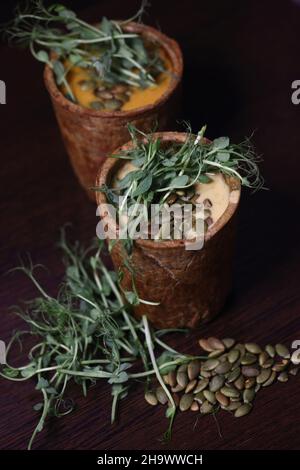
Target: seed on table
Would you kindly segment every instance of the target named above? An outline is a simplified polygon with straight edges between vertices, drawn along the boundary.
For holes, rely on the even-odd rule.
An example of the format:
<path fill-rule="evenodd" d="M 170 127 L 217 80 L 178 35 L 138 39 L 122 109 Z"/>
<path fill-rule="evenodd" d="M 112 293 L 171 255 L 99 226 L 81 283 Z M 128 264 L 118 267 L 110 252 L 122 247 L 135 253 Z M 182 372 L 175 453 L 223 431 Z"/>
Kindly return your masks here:
<path fill-rule="evenodd" d="M 194 400 L 190 408 L 191 411 L 199 411 L 199 404 L 195 401 Z"/>
<path fill-rule="evenodd" d="M 252 402 L 255 396 L 255 389 L 251 388 L 252 389 L 245 389 L 243 393 L 243 401 L 246 403 Z"/>
<path fill-rule="evenodd" d="M 251 353 L 245 353 L 243 357 L 241 359 L 241 364 L 244 365 L 249 365 L 254 364 L 257 360 L 257 356 Z"/>
<path fill-rule="evenodd" d="M 233 347 L 235 343 L 235 340 L 231 338 L 223 338 L 222 341 L 226 348 L 227 349 L 229 349 Z"/>
<path fill-rule="evenodd" d="M 280 372 L 284 370 L 287 366 L 289 362 L 288 360 L 284 359 L 279 363 L 275 363 L 273 367 L 272 366 L 272 370 L 276 372 Z"/>
<path fill-rule="evenodd" d="M 253 354 L 260 354 L 262 351 L 260 347 L 260 346 L 255 343 L 245 343 L 245 347 L 247 351 Z"/>
<path fill-rule="evenodd" d="M 256 394 L 260 389 L 261 387 L 261 384 L 256 384 L 254 390 Z"/>
<path fill-rule="evenodd" d="M 177 372 L 186 372 L 187 370 L 187 364 L 182 364 L 178 367 Z"/>
<path fill-rule="evenodd" d="M 269 359 L 270 359 L 270 358 L 269 354 L 265 351 L 262 351 L 259 356 L 259 365 L 262 366 L 263 366 L 264 363 Z"/>
<path fill-rule="evenodd" d="M 110 99 L 112 100 L 106 100 L 105 103 L 105 109 L 113 111 L 118 110 L 121 108 L 123 103 L 119 100 L 115 99 Z"/>
<path fill-rule="evenodd" d="M 203 200 L 203 204 L 204 208 L 208 208 L 212 207 L 213 204 L 212 203 L 210 199 L 206 198 Z"/>
<path fill-rule="evenodd" d="M 206 378 L 210 378 L 212 375 L 212 373 L 208 371 L 205 371 L 201 369 L 200 373 L 201 377 Z"/>
<path fill-rule="evenodd" d="M 196 359 L 194 360 L 193 360 L 188 364 L 187 371 L 189 380 L 192 380 L 199 376 L 201 365 L 201 364 L 200 360 Z"/>
<path fill-rule="evenodd" d="M 232 365 L 228 362 L 227 361 L 222 363 L 221 363 L 216 367 L 215 368 L 215 372 L 218 374 L 225 374 L 231 370 Z"/>
<path fill-rule="evenodd" d="M 193 379 L 195 380 L 190 381 L 187 386 L 185 390 L 185 393 L 190 393 L 195 387 L 197 383 L 197 379 Z"/>
<path fill-rule="evenodd" d="M 209 353 L 207 357 L 210 358 L 219 358 L 223 353 L 223 351 L 221 350 L 217 350 L 217 349 Z"/>
<path fill-rule="evenodd" d="M 240 392 L 232 387 L 231 387 L 226 386 L 222 387 L 221 390 L 220 390 L 222 394 L 230 398 L 236 398 L 240 396 Z"/>
<path fill-rule="evenodd" d="M 232 364 L 238 360 L 240 356 L 240 351 L 237 349 L 232 349 L 228 354 L 228 361 Z"/>
<path fill-rule="evenodd" d="M 169 385 L 168 374 L 167 375 L 163 375 L 162 378 L 163 380 L 166 385 Z"/>
<path fill-rule="evenodd" d="M 232 401 L 231 401 L 228 406 L 227 409 L 230 411 L 234 411 L 238 409 L 243 404 L 239 401 L 234 402 Z"/>
<path fill-rule="evenodd" d="M 194 398 L 193 394 L 184 394 L 181 398 L 180 400 L 179 407 L 181 411 L 185 411 L 189 409 L 194 400 Z"/>
<path fill-rule="evenodd" d="M 213 224 L 213 220 L 212 217 L 207 217 L 205 220 L 206 223 L 208 227 L 212 225 Z"/>
<path fill-rule="evenodd" d="M 277 380 L 281 382 L 287 382 L 288 380 L 288 376 L 287 372 L 283 371 L 285 372 L 282 372 L 278 375 Z"/>
<path fill-rule="evenodd" d="M 86 91 L 94 89 L 95 85 L 95 81 L 91 80 L 80 80 L 78 83 L 78 84 L 82 91 Z"/>
<path fill-rule="evenodd" d="M 167 403 L 168 402 L 168 398 L 165 391 L 162 387 L 158 387 L 156 390 L 156 397 L 159 403 L 161 403 L 163 405 Z"/>
<path fill-rule="evenodd" d="M 289 369 L 289 373 L 294 376 L 296 376 L 298 373 L 298 369 L 299 371 L 298 367 L 292 367 Z"/>
<path fill-rule="evenodd" d="M 194 390 L 194 393 L 197 393 L 202 391 L 206 388 L 209 383 L 209 380 L 207 379 L 201 379 L 198 383 Z"/>
<path fill-rule="evenodd" d="M 224 384 L 225 379 L 224 378 L 224 377 L 217 375 L 212 378 L 209 384 L 209 388 L 211 392 L 215 392 L 219 390 Z"/>
<path fill-rule="evenodd" d="M 275 349 L 272 345 L 268 344 L 265 348 L 265 350 L 271 358 L 274 358 L 276 353 Z"/>
<path fill-rule="evenodd" d="M 158 404 L 158 400 L 155 394 L 156 393 L 150 392 L 152 391 L 147 391 L 144 396 L 145 399 L 147 403 L 153 406 L 156 406 Z"/>
<path fill-rule="evenodd" d="M 176 386 L 171 388 L 171 391 L 175 393 L 176 393 L 180 392 L 184 390 L 186 386 L 182 386 L 178 384 Z"/>
<path fill-rule="evenodd" d="M 226 407 L 228 406 L 230 401 L 228 397 L 226 397 L 219 389 L 215 394 L 216 399 L 222 406 Z"/>
<path fill-rule="evenodd" d="M 238 366 L 237 368 L 231 371 L 226 377 L 226 382 L 228 383 L 235 382 L 238 378 L 240 376 L 241 370 Z"/>
<path fill-rule="evenodd" d="M 218 366 L 219 362 L 219 360 L 214 358 L 206 361 L 202 366 L 201 370 L 206 371 L 210 371 L 214 369 Z"/>
<path fill-rule="evenodd" d="M 282 344 L 279 343 L 275 345 L 275 348 L 277 355 L 285 359 L 289 359 L 290 357 L 290 353 L 287 347 Z"/>
<path fill-rule="evenodd" d="M 266 368 L 270 368 L 272 367 L 274 363 L 274 359 L 270 357 L 270 358 L 267 359 L 261 367 L 264 369 Z"/>
<path fill-rule="evenodd" d="M 237 418 L 242 417 L 246 415 L 251 411 L 252 407 L 253 406 L 249 403 L 245 403 L 242 405 L 235 411 L 234 416 Z"/>
<path fill-rule="evenodd" d="M 212 412 L 213 410 L 213 405 L 207 401 L 204 401 L 200 408 L 200 413 L 204 414 L 208 414 Z"/>
<path fill-rule="evenodd" d="M 251 366 L 242 366 L 242 374 L 246 377 L 257 377 L 259 375 L 259 371 L 257 367 Z"/>
<path fill-rule="evenodd" d="M 254 387 L 256 383 L 256 379 L 255 377 L 251 377 L 246 380 L 245 381 L 245 388 L 248 389 L 253 387 L 253 385 Z"/>
<path fill-rule="evenodd" d="M 276 372 L 274 371 L 272 371 L 270 376 L 268 380 L 262 384 L 262 387 L 265 387 L 271 385 L 274 381 L 276 377 Z"/>
<path fill-rule="evenodd" d="M 243 375 L 239 375 L 241 376 L 236 380 L 234 382 L 234 386 L 239 390 L 243 390 L 245 386 L 245 377 L 244 379 Z"/>
<path fill-rule="evenodd" d="M 201 392 L 203 391 L 199 392 L 195 395 L 194 396 L 194 400 L 199 403 L 202 404 L 205 400 L 205 398 L 203 392 Z"/>
<path fill-rule="evenodd" d="M 258 384 L 262 384 L 268 380 L 272 372 L 270 368 L 268 369 L 262 369 L 258 376 L 256 377 L 256 381 Z"/>
<path fill-rule="evenodd" d="M 207 352 L 212 352 L 213 350 L 213 349 L 209 343 L 208 343 L 207 339 L 202 338 L 202 339 L 199 340 L 199 344 L 202 349 Z"/>
<path fill-rule="evenodd" d="M 173 370 L 169 372 L 168 376 L 168 380 L 169 384 L 171 387 L 175 387 L 177 383 L 176 378 L 176 372 L 177 371 Z"/>
<path fill-rule="evenodd" d="M 92 109 L 96 110 L 100 110 L 104 108 L 104 106 L 102 102 L 100 101 L 93 101 L 89 103 L 89 107 Z"/>
<path fill-rule="evenodd" d="M 209 390 L 205 389 L 203 392 L 203 394 L 207 401 L 208 401 L 213 404 L 217 403 L 216 402 L 216 398 L 214 393 Z"/>
<path fill-rule="evenodd" d="M 185 388 L 187 386 L 188 382 L 188 377 L 186 373 L 187 372 L 183 372 L 179 371 L 178 370 L 176 378 L 178 385 Z"/>
<path fill-rule="evenodd" d="M 235 349 L 238 349 L 240 351 L 240 355 L 243 356 L 245 354 L 246 348 L 245 350 L 245 345 L 241 343 L 239 343 L 235 345 Z"/>
<path fill-rule="evenodd" d="M 225 349 L 225 347 L 222 341 L 215 337 L 209 337 L 207 340 L 209 345 L 214 349 L 212 350 L 217 350 L 224 351 Z"/>

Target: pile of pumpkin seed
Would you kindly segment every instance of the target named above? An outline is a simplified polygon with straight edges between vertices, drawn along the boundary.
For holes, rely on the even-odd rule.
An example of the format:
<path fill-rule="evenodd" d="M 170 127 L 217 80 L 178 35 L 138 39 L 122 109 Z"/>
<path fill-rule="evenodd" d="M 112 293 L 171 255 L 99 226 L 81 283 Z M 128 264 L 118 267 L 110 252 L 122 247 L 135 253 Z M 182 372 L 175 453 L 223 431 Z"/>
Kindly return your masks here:
<path fill-rule="evenodd" d="M 195 190 L 195 188 L 189 188 L 186 190 L 182 189 L 172 192 L 165 201 L 169 206 L 176 205 L 182 206 L 185 204 L 192 204 L 192 225 L 191 230 L 196 231 L 196 220 L 198 217 L 204 220 L 204 233 L 207 231 L 208 227 L 214 223 L 212 216 L 211 209 L 213 204 L 211 200 L 207 198 L 203 200 L 203 210 L 196 214 L 196 205 L 199 204 L 199 199 L 201 195 L 199 191 Z M 184 222 L 182 211 L 178 214 L 179 220 L 177 220 L 177 214 L 170 214 L 170 236 L 168 230 L 169 230 L 168 225 L 164 226 L 163 221 L 160 230 L 160 239 L 174 239 L 175 238 L 176 231 L 182 231 Z"/>
<path fill-rule="evenodd" d="M 273 346 L 269 344 L 264 348 L 255 343 L 238 343 L 232 338 L 219 339 L 214 337 L 199 340 L 200 347 L 208 354 L 205 360 L 193 359 L 188 363 L 181 364 L 175 369 L 163 376 L 164 383 L 169 387 L 176 405 L 180 411 L 198 411 L 202 414 L 214 413 L 220 408 L 234 413 L 235 418 L 241 417 L 246 415 L 251 411 L 255 397 L 259 390 L 272 384 L 276 381 L 287 382 L 290 375 L 296 375 L 298 371 L 297 365 L 293 364 L 289 350 L 282 344 L 277 344 Z M 163 387 L 159 386 L 152 391 L 148 390 L 145 394 L 145 400 L 151 405 L 168 404 L 168 399 Z"/>
<path fill-rule="evenodd" d="M 95 77 L 92 72 L 90 78 L 85 80 L 80 80 L 78 84 L 83 91 L 91 91 L 94 93 L 95 99 L 89 103 L 89 107 L 94 110 L 117 111 L 121 109 L 124 104 L 128 101 L 132 92 L 131 87 L 126 84 L 111 84 L 103 81 L 97 80 L 96 75 Z"/>

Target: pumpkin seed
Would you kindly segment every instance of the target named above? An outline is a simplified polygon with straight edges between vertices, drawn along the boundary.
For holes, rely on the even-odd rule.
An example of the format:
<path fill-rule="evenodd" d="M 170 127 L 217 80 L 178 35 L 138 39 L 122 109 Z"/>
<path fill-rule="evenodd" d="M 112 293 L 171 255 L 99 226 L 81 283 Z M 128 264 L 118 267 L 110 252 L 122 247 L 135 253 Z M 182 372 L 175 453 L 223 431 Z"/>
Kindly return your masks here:
<path fill-rule="evenodd" d="M 167 375 L 163 375 L 162 378 L 163 380 L 166 385 L 169 385 L 168 374 Z"/>
<path fill-rule="evenodd" d="M 245 347 L 247 351 L 253 354 L 260 354 L 262 351 L 260 347 L 260 346 L 255 343 L 245 343 Z"/>
<path fill-rule="evenodd" d="M 208 227 L 213 224 L 213 220 L 212 217 L 207 217 L 205 220 L 206 223 Z"/>
<path fill-rule="evenodd" d="M 203 205 L 205 208 L 209 208 L 212 207 L 212 203 L 210 199 L 207 198 L 203 200 Z"/>
<path fill-rule="evenodd" d="M 247 378 L 249 379 L 245 380 L 245 388 L 248 389 L 253 387 L 254 385 L 255 387 L 256 379 L 255 377 L 250 377 L 252 378 Z"/>
<path fill-rule="evenodd" d="M 209 383 L 209 380 L 207 379 L 201 379 L 198 383 L 195 389 L 194 388 L 194 393 L 197 393 L 202 391 L 206 388 Z"/>
<path fill-rule="evenodd" d="M 89 103 L 89 107 L 92 109 L 96 110 L 100 110 L 104 108 L 104 106 L 102 102 L 100 101 L 93 101 Z"/>
<path fill-rule="evenodd" d="M 271 374 L 271 370 L 270 368 L 268 369 L 262 369 L 260 373 L 256 378 L 256 382 L 259 384 L 262 384 L 268 380 Z"/>
<path fill-rule="evenodd" d="M 257 377 L 259 375 L 259 371 L 257 367 L 253 366 L 243 366 L 241 370 L 242 370 L 242 374 L 246 377 Z"/>
<path fill-rule="evenodd" d="M 233 347 L 235 343 L 235 340 L 231 338 L 223 338 L 222 341 L 226 348 L 227 349 L 229 349 Z"/>
<path fill-rule="evenodd" d="M 240 343 L 239 343 L 235 345 L 235 349 L 238 349 L 240 351 L 240 355 L 243 356 L 245 354 L 246 348 L 245 350 L 245 345 Z"/>
<path fill-rule="evenodd" d="M 176 386 L 171 388 L 171 391 L 175 393 L 177 393 L 183 391 L 185 388 L 185 386 L 182 386 L 178 384 Z"/>
<path fill-rule="evenodd" d="M 212 352 L 213 350 L 213 349 L 209 343 L 206 339 L 200 339 L 199 342 L 200 347 L 205 351 L 208 352 Z"/>
<path fill-rule="evenodd" d="M 113 94 L 106 90 L 102 90 L 102 88 L 99 88 L 95 90 L 95 95 L 100 98 L 105 100 L 109 100 L 113 99 Z"/>
<path fill-rule="evenodd" d="M 223 351 L 221 350 L 215 350 L 213 351 L 208 354 L 208 358 L 219 358 L 223 353 Z"/>
<path fill-rule="evenodd" d="M 228 406 L 227 409 L 230 411 L 234 411 L 238 409 L 243 404 L 239 401 L 234 402 L 232 401 L 231 401 Z"/>
<path fill-rule="evenodd" d="M 214 369 L 218 366 L 219 362 L 219 360 L 214 358 L 212 359 L 208 359 L 202 366 L 201 371 L 210 371 Z"/>
<path fill-rule="evenodd" d="M 209 390 L 207 390 L 207 389 L 203 391 L 203 394 L 207 401 L 213 404 L 217 403 L 216 402 L 216 398 L 214 393 Z"/>
<path fill-rule="evenodd" d="M 197 383 L 197 379 L 193 379 L 195 380 L 190 381 L 187 386 L 185 390 L 185 393 L 190 393 L 195 387 Z"/>
<path fill-rule="evenodd" d="M 272 358 L 268 358 L 270 359 L 267 359 L 265 363 L 261 366 L 264 370 L 266 368 L 270 368 L 272 367 L 274 363 L 274 359 Z"/>
<path fill-rule="evenodd" d="M 249 365 L 254 364 L 257 360 L 257 356 L 251 353 L 245 353 L 241 360 L 241 364 L 244 365 Z"/>
<path fill-rule="evenodd" d="M 234 382 L 234 386 L 239 390 L 240 390 L 244 389 L 245 385 L 245 377 L 244 379 L 243 375 L 239 375 L 241 376 L 235 381 Z"/>
<path fill-rule="evenodd" d="M 156 390 L 156 397 L 159 403 L 162 403 L 160 404 L 165 405 L 168 401 L 168 399 L 164 389 L 162 387 L 158 387 Z"/>
<path fill-rule="evenodd" d="M 212 412 L 213 410 L 213 405 L 207 401 L 204 401 L 200 408 L 200 413 L 204 414 L 208 414 Z"/>
<path fill-rule="evenodd" d="M 237 418 L 242 417 L 246 415 L 251 411 L 252 407 L 253 406 L 249 403 L 245 403 L 238 408 L 237 408 L 234 414 L 235 417 Z"/>
<path fill-rule="evenodd" d="M 221 390 L 220 390 L 222 394 L 230 398 L 236 398 L 240 396 L 240 392 L 232 387 L 231 387 L 226 386 L 222 387 Z"/>
<path fill-rule="evenodd" d="M 206 378 L 210 378 L 212 376 L 211 372 L 208 371 L 204 371 L 202 369 L 200 373 L 201 377 Z"/>
<path fill-rule="evenodd" d="M 116 84 L 118 85 L 114 85 L 111 89 L 112 92 L 115 93 L 125 93 L 128 89 L 129 88 L 125 85 L 121 84 Z"/>
<path fill-rule="evenodd" d="M 152 391 L 147 391 L 144 396 L 145 399 L 147 403 L 153 406 L 156 406 L 158 404 L 158 400 L 155 394 L 156 393 L 150 392 Z"/>
<path fill-rule="evenodd" d="M 195 395 L 194 396 L 194 400 L 199 403 L 202 404 L 205 400 L 205 398 L 203 392 L 201 392 L 203 391 L 199 392 Z"/>
<path fill-rule="evenodd" d="M 168 376 L 168 380 L 169 384 L 171 387 L 175 387 L 177 382 L 176 381 L 176 372 L 177 371 L 173 370 L 169 372 Z"/>
<path fill-rule="evenodd" d="M 260 389 L 261 387 L 261 384 L 256 384 L 254 389 L 255 391 L 256 394 Z"/>
<path fill-rule="evenodd" d="M 184 394 L 181 398 L 180 400 L 179 407 L 181 411 L 185 411 L 189 409 L 193 402 L 194 398 L 193 394 Z"/>
<path fill-rule="evenodd" d="M 255 396 L 255 389 L 253 388 L 249 388 L 251 389 L 245 389 L 243 393 L 243 401 L 246 403 L 252 402 Z"/>
<path fill-rule="evenodd" d="M 105 109 L 112 111 L 120 110 L 120 109 L 122 106 L 122 101 L 115 99 L 105 100 Z"/>
<path fill-rule="evenodd" d="M 263 366 L 264 363 L 270 358 L 269 354 L 265 351 L 264 350 L 261 354 L 260 352 L 259 359 L 259 365 L 262 366 Z"/>
<path fill-rule="evenodd" d="M 188 382 L 188 377 L 186 373 L 187 372 L 183 372 L 179 371 L 178 370 L 176 378 L 178 385 L 184 388 L 187 386 Z"/>
<path fill-rule="evenodd" d="M 201 362 L 197 359 L 192 361 L 188 364 L 187 371 L 189 380 L 192 380 L 196 378 L 199 374 L 201 366 Z"/>
<path fill-rule="evenodd" d="M 272 370 L 276 372 L 280 372 L 284 370 L 287 366 L 289 362 L 288 360 L 284 359 L 279 363 L 276 363 L 272 368 Z"/>
<path fill-rule="evenodd" d="M 224 384 L 225 380 L 225 378 L 219 375 L 215 375 L 211 380 L 209 384 L 209 388 L 211 392 L 215 392 L 219 390 Z"/>
<path fill-rule="evenodd" d="M 80 80 L 78 83 L 82 91 L 86 91 L 94 89 L 95 85 L 95 81 L 91 80 Z"/>
<path fill-rule="evenodd" d="M 240 376 L 241 370 L 238 366 L 237 368 L 231 371 L 228 375 L 226 379 L 227 384 L 228 383 L 235 382 L 238 378 Z"/>
<path fill-rule="evenodd" d="M 177 372 L 186 372 L 187 370 L 188 365 L 186 364 L 182 364 L 178 367 Z"/>
<path fill-rule="evenodd" d="M 262 387 L 265 387 L 271 385 L 274 381 L 276 377 L 276 372 L 274 371 L 272 371 L 270 376 L 268 380 L 262 384 Z"/>
<path fill-rule="evenodd" d="M 222 341 L 217 338 L 213 337 L 209 337 L 207 340 L 209 344 L 212 348 L 213 350 L 217 350 L 224 351 L 225 349 L 225 347 Z"/>
<path fill-rule="evenodd" d="M 230 401 L 228 397 L 227 397 L 219 390 L 218 390 L 215 395 L 216 399 L 222 406 L 226 407 L 228 406 Z"/>
<path fill-rule="evenodd" d="M 281 382 L 287 382 L 288 380 L 288 376 L 287 372 L 283 371 L 285 372 L 282 372 L 278 375 L 277 380 Z"/>
<path fill-rule="evenodd" d="M 272 345 L 268 344 L 265 348 L 265 350 L 271 358 L 274 358 L 276 353 L 275 349 Z"/>
<path fill-rule="evenodd" d="M 275 348 L 277 355 L 285 359 L 289 359 L 290 357 L 290 353 L 287 347 L 282 344 L 279 343 L 275 345 Z"/>
<path fill-rule="evenodd" d="M 240 357 L 240 353 L 239 349 L 232 349 L 228 354 L 228 361 L 232 364 L 236 362 L 239 358 Z"/>
<path fill-rule="evenodd" d="M 191 411 L 199 411 L 199 404 L 195 401 L 194 400 L 190 408 Z"/>
<path fill-rule="evenodd" d="M 215 368 L 215 372 L 218 374 L 225 374 L 231 370 L 232 365 L 228 362 L 227 361 L 222 363 L 221 363 Z"/>

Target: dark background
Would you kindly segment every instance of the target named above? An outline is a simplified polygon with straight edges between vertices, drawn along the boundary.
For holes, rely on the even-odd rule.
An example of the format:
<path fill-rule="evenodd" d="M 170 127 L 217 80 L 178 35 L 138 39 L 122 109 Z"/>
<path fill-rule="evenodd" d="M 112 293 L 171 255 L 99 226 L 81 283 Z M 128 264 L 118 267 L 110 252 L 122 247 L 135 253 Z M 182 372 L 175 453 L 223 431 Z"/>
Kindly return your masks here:
<path fill-rule="evenodd" d="M 194 132 L 207 122 L 209 138 L 227 134 L 236 142 L 255 131 L 253 139 L 257 150 L 265 158 L 261 168 L 269 190 L 252 195 L 244 191 L 241 204 L 235 265 L 234 292 L 220 317 L 186 338 L 180 336 L 172 341 L 184 352 L 198 353 L 197 338 L 208 335 L 230 336 L 263 344 L 281 341 L 289 346 L 294 339 L 300 339 L 299 296 L 300 261 L 299 248 L 299 137 L 300 107 L 291 103 L 291 83 L 300 77 L 300 6 L 290 0 L 203 1 L 199 0 L 152 0 L 152 6 L 143 21 L 157 26 L 180 43 L 185 58 L 183 118 L 191 121 Z M 68 222 L 73 223 L 73 236 L 86 243 L 94 236 L 96 223 L 95 209 L 79 186 L 71 170 L 42 78 L 42 66 L 33 59 L 28 52 L 2 46 L 0 50 L 0 78 L 7 84 L 7 104 L 0 107 L 1 200 L 1 249 L 0 338 L 7 341 L 13 329 L 23 327 L 22 321 L 9 312 L 8 307 L 36 295 L 33 287 L 21 274 L 5 275 L 6 271 L 19 263 L 19 256 L 30 252 L 33 262 L 47 265 L 50 272 L 40 271 L 40 278 L 45 288 L 54 294 L 63 273 L 59 252 L 55 247 L 59 234 L 59 227 Z M 100 384 L 90 390 L 88 399 L 81 398 L 79 388 L 72 390 L 78 406 L 74 413 L 59 420 L 51 420 L 34 445 L 40 449 L 153 449 L 158 448 L 181 449 L 300 449 L 300 418 L 299 377 L 294 377 L 286 384 L 277 384 L 259 393 L 253 411 L 247 418 L 238 421 L 223 411 L 217 417 L 222 433 L 220 437 L 213 417 L 196 418 L 194 413 L 182 413 L 176 420 L 172 443 L 164 447 L 159 440 L 166 426 L 163 409 L 145 406 L 141 387 L 121 404 L 119 423 L 110 427 L 110 391 L 106 385 Z M 0 381 L 0 448 L 25 449 L 37 418 L 31 406 L 39 400 L 32 383 L 16 384 Z M 139 6 L 139 1 L 67 1 L 85 20 L 94 21 L 105 15 L 111 18 L 125 18 L 132 15 Z M 13 2 L 1 2 L 1 22 L 9 18 Z"/>

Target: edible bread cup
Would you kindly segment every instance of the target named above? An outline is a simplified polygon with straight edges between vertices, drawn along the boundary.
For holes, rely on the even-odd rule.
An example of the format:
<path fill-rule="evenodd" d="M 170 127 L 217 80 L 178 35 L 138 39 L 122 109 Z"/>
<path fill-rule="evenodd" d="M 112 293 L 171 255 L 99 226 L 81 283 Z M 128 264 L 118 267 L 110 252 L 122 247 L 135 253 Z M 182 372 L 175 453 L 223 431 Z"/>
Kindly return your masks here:
<path fill-rule="evenodd" d="M 140 239 L 134 241 L 132 255 L 130 262 L 135 272 L 134 281 L 140 298 L 152 302 L 159 302 L 158 306 L 141 304 L 133 308 L 137 318 L 146 315 L 157 328 L 197 327 L 203 322 L 211 319 L 220 312 L 231 289 L 232 261 L 233 255 L 237 209 L 240 199 L 241 187 L 239 181 L 231 177 L 226 177 L 226 181 L 229 187 L 229 202 L 224 214 L 206 231 L 203 248 L 199 250 L 186 250 L 185 240 L 177 240 L 159 241 Z M 109 186 L 115 173 L 125 161 L 118 158 L 108 158 L 100 169 L 96 183 L 97 187 L 105 184 Z M 124 256 L 124 251 L 119 240 L 114 246 L 111 253 L 114 266 L 117 271 L 120 267 L 124 274 L 122 285 L 125 290 L 132 290 L 132 281 L 130 272 L 123 266 Z M 166 132 L 153 134 L 167 144 L 171 142 L 184 142 L 187 137 L 186 133 Z M 108 203 L 105 194 L 97 191 L 96 196 L 101 215 L 101 205 Z M 131 142 L 124 145 L 116 151 L 131 149 L 135 145 Z"/>
<path fill-rule="evenodd" d="M 142 107 L 126 111 L 101 111 L 85 108 L 70 101 L 66 98 L 57 86 L 50 66 L 45 66 L 44 78 L 47 89 L 51 97 L 52 102 L 66 148 L 74 171 L 81 185 L 87 192 L 90 198 L 95 201 L 95 195 L 91 189 L 94 185 L 97 172 L 107 157 L 114 150 L 129 139 L 129 135 L 126 125 L 131 122 L 139 129 L 146 132 L 150 131 L 157 125 L 158 130 L 163 130 L 171 127 L 174 120 L 178 115 L 180 104 L 180 85 L 183 69 L 183 63 L 182 54 L 177 42 L 151 27 L 132 22 L 123 27 L 126 32 L 139 33 L 146 39 L 153 42 L 162 48 L 171 65 L 172 77 L 168 88 L 155 103 Z"/>

